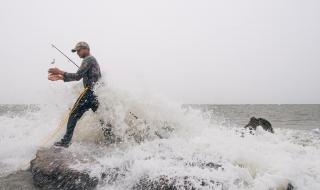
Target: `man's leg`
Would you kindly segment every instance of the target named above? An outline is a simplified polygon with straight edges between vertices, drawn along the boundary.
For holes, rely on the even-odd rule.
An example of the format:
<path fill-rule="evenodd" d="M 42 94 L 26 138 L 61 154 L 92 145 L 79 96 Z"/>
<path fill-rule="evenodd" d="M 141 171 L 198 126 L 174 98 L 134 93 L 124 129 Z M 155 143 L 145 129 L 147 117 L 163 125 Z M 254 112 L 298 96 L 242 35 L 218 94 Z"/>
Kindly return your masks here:
<path fill-rule="evenodd" d="M 66 133 L 63 138 L 64 141 L 69 143 L 71 141 L 73 134 L 75 128 L 78 121 L 87 110 L 89 110 L 89 107 L 84 105 L 80 105 L 70 114 L 67 125 Z"/>
<path fill-rule="evenodd" d="M 60 142 L 55 143 L 55 145 L 60 146 L 68 147 L 73 135 L 74 129 L 76 126 L 77 122 L 87 110 L 89 110 L 91 106 L 90 101 L 88 101 L 88 95 L 87 91 L 84 95 L 79 97 L 72 110 L 69 116 L 66 132 L 63 138 Z"/>

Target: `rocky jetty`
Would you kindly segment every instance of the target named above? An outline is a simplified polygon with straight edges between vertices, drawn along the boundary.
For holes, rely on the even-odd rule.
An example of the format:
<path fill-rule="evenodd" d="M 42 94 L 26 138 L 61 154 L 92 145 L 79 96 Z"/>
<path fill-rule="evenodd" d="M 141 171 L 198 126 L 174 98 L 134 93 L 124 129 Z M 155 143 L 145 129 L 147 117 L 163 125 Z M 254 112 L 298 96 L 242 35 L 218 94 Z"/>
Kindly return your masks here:
<path fill-rule="evenodd" d="M 66 149 L 53 147 L 52 148 L 39 150 L 36 155 L 36 158 L 31 161 L 30 166 L 30 170 L 32 174 L 35 186 L 46 189 L 60 189 L 69 190 L 73 189 L 82 190 L 87 190 L 94 189 L 97 185 L 99 180 L 98 177 L 93 176 L 92 177 L 88 171 L 81 169 L 75 169 L 74 165 L 79 164 L 85 164 L 90 163 L 94 164 L 96 162 L 93 158 L 89 157 L 72 153 Z"/>
<path fill-rule="evenodd" d="M 49 190 L 88 190 L 97 189 L 98 186 L 120 184 L 123 179 L 130 175 L 130 169 L 106 167 L 101 166 L 98 161 L 93 158 L 90 154 L 80 154 L 64 148 L 50 147 L 52 148 L 42 149 L 38 150 L 35 158 L 30 163 L 30 169 L 23 171 L 18 171 L 5 177 L 0 177 L 0 190 L 22 189 L 25 190 L 36 190 L 40 189 Z M 200 189 L 226 190 L 230 188 L 228 185 L 213 178 L 206 178 L 204 179 L 198 176 L 187 175 L 185 176 L 169 176 L 160 174 L 159 176 L 151 176 L 145 175 L 137 179 L 136 183 L 129 187 L 124 187 L 124 189 L 141 190 L 176 190 L 183 189 L 187 190 Z M 196 162 L 186 162 L 184 167 L 196 167 L 204 169 L 211 169 L 223 172 L 225 170 L 222 165 L 211 162 L 206 162 L 198 161 Z M 289 182 L 288 184 L 276 189 L 289 190 L 293 190 L 294 188 Z M 90 173 L 89 169 L 97 166 L 100 168 L 99 173 L 94 174 Z"/>

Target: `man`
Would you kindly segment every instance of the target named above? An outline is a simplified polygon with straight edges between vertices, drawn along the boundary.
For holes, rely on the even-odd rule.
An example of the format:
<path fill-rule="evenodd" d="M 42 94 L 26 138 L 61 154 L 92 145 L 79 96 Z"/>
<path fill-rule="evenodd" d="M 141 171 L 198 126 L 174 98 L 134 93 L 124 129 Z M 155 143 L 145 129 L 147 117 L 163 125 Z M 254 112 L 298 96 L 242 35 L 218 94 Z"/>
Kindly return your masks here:
<path fill-rule="evenodd" d="M 69 73 L 61 70 L 57 68 L 50 68 L 48 71 L 49 74 L 48 77 L 49 80 L 54 81 L 63 80 L 64 82 L 77 81 L 83 78 L 84 92 L 80 95 L 70 113 L 67 125 L 66 133 L 62 139 L 54 144 L 56 146 L 68 147 L 70 144 L 76 124 L 83 114 L 91 108 L 95 113 L 99 105 L 99 103 L 96 96 L 94 95 L 93 88 L 96 82 L 101 78 L 101 74 L 99 65 L 96 59 L 90 54 L 90 50 L 89 45 L 85 42 L 80 42 L 76 44 L 75 48 L 70 51 L 77 52 L 78 56 L 83 59 L 81 65 L 76 73 Z"/>
<path fill-rule="evenodd" d="M 265 119 L 261 118 L 258 118 L 252 117 L 249 122 L 245 127 L 245 128 L 249 127 L 249 129 L 254 129 L 255 131 L 257 127 L 260 126 L 265 130 L 269 132 L 274 133 L 274 131 L 270 122 Z"/>

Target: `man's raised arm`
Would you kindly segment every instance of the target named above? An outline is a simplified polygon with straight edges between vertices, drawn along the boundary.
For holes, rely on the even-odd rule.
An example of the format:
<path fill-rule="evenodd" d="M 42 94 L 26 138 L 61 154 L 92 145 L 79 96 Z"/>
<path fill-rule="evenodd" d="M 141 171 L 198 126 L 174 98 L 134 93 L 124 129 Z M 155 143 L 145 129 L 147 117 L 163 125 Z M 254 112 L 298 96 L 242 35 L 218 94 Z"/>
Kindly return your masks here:
<path fill-rule="evenodd" d="M 51 68 L 48 70 L 49 76 L 49 80 L 62 80 L 65 82 L 73 81 L 77 81 L 83 78 L 84 74 L 90 69 L 90 62 L 88 61 L 83 61 L 80 67 L 76 73 L 70 73 L 63 71 L 58 68 Z"/>
<path fill-rule="evenodd" d="M 76 73 L 72 73 L 64 72 L 63 74 L 63 78 L 64 82 L 75 81 L 77 81 L 81 79 L 81 77 L 82 79 L 84 75 L 90 68 L 90 62 L 88 61 L 83 61 L 80 67 Z"/>

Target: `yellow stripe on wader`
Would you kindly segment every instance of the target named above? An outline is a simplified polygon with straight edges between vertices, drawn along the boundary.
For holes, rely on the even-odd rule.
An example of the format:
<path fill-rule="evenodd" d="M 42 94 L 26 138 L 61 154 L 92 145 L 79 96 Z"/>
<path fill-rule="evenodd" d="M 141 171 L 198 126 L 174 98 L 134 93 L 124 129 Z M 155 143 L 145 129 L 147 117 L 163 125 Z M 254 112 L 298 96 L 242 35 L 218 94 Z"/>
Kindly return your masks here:
<path fill-rule="evenodd" d="M 86 87 L 82 93 L 80 95 L 73 107 L 72 110 L 71 110 L 69 115 L 71 115 L 74 111 L 82 98 L 85 94 L 89 88 L 90 87 Z"/>

